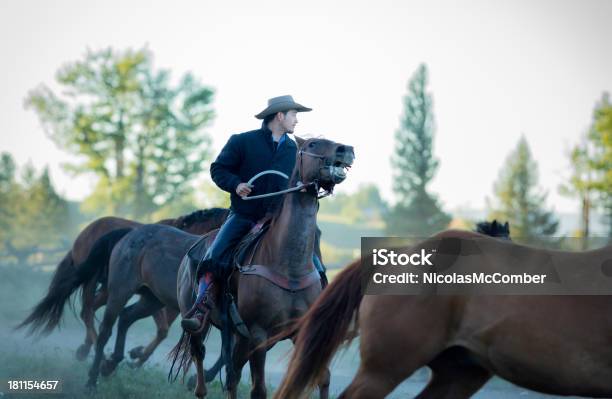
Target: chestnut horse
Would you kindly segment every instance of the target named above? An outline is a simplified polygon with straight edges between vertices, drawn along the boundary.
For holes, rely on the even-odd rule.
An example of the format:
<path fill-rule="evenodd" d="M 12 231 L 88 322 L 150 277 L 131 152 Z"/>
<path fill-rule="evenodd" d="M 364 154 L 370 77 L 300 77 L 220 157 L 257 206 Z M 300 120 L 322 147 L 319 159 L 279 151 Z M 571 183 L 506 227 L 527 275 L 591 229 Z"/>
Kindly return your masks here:
<path fill-rule="evenodd" d="M 82 286 L 82 308 L 80 315 L 86 327 L 85 342 L 77 349 L 77 359 L 84 360 L 97 337 L 94 322 L 95 311 L 106 304 L 107 294 L 106 284 L 108 271 L 108 261 L 114 245 L 126 234 L 133 229 L 144 224 L 132 220 L 116 217 L 102 217 L 89 224 L 76 238 L 72 247 L 57 267 L 46 295 L 35 307 L 31 313 L 17 328 L 30 325 L 30 333 L 40 330 L 47 334 L 58 326 L 61 320 L 65 303 L 78 288 Z M 205 210 L 199 210 L 175 219 L 165 219 L 156 223 L 177 227 L 193 234 L 203 234 L 220 226 L 228 215 L 228 209 L 212 208 Z M 140 346 L 131 352 L 132 357 L 138 359 L 137 365 L 141 365 L 150 355 L 154 349 L 166 335 L 169 327 L 179 312 L 167 309 L 162 309 L 153 315 L 158 329 L 156 338 L 144 350 Z"/>
<path fill-rule="evenodd" d="M 526 388 L 550 394 L 612 398 L 612 296 L 480 295 L 363 295 L 361 261 L 357 260 L 340 273 L 293 329 L 297 333 L 295 349 L 291 358 L 287 374 L 275 396 L 280 399 L 301 399 L 321 378 L 325 378 L 328 365 L 339 346 L 360 332 L 360 365 L 357 374 L 339 398 L 383 398 L 420 367 L 427 366 L 432 370 L 431 380 L 417 398 L 469 398 L 494 375 Z M 464 241 L 477 239 L 483 253 L 463 257 L 463 264 L 472 271 L 484 265 L 491 270 L 512 270 L 511 254 L 521 252 L 521 261 L 535 268 L 541 260 L 551 255 L 560 267 L 598 267 L 612 263 L 612 246 L 584 252 L 549 251 L 485 237 L 475 233 L 451 230 L 439 234 L 410 249 L 426 248 L 434 239 L 449 238 Z"/>
<path fill-rule="evenodd" d="M 310 139 L 299 144 L 295 168 L 289 181 L 289 188 L 300 184 L 304 185 L 302 190 L 284 194 L 282 205 L 272 219 L 269 229 L 265 232 L 251 257 L 251 264 L 266 270 L 267 277 L 257 274 L 233 273 L 229 285 L 236 302 L 237 310 L 248 330 L 246 335 L 235 333 L 222 343 L 224 353 L 233 352 L 226 358 L 227 386 L 230 398 L 236 398 L 242 367 L 249 361 L 252 380 L 251 398 L 267 398 L 264 372 L 267 348 L 261 346 L 268 338 L 281 332 L 295 319 L 305 313 L 321 292 L 321 286 L 318 280 L 310 281 L 316 272 L 312 263 L 315 240 L 319 187 L 329 192 L 346 177 L 345 169 L 351 166 L 354 159 L 354 148 L 323 139 Z M 206 393 L 203 365 L 204 353 L 203 339 L 211 325 L 207 322 L 202 332 L 189 336 L 186 331 L 174 350 L 175 359 L 180 359 L 179 366 L 186 372 L 192 360 L 196 366 L 196 380 L 195 395 L 202 398 Z M 180 265 L 178 280 L 178 297 L 181 313 L 186 315 L 193 306 L 196 284 L 194 263 L 186 255 Z M 211 312 L 210 321 L 224 331 L 228 332 L 229 315 L 217 308 Z M 328 397 L 329 372 L 326 372 L 326 378 L 320 385 L 322 399 Z M 226 309 L 227 297 L 221 294 L 220 309 Z M 295 282 L 295 287 L 281 286 L 279 280 Z M 276 276 L 276 281 L 271 280 L 271 276 Z"/>

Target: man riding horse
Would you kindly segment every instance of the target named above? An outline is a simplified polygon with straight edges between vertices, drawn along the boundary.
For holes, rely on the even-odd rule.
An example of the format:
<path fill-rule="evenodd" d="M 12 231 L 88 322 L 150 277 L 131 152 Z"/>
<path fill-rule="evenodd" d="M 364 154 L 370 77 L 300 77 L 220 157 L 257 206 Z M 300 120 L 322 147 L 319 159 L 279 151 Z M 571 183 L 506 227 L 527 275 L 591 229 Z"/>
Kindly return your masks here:
<path fill-rule="evenodd" d="M 198 282 L 198 293 L 194 306 L 196 315 L 182 320 L 182 327 L 189 331 L 197 331 L 201 326 L 204 318 L 213 305 L 211 295 L 207 295 L 213 276 L 218 280 L 226 276 L 233 266 L 232 252 L 234 248 L 249 231 L 261 220 L 274 213 L 280 204 L 281 196 L 274 196 L 246 201 L 243 197 L 281 191 L 287 188 L 287 180 L 281 176 L 270 174 L 261 177 L 256 184 L 246 183 L 255 175 L 266 170 L 277 170 L 289 176 L 295 167 L 297 144 L 287 135 L 294 132 L 298 112 L 308 112 L 312 109 L 296 103 L 291 96 L 286 95 L 269 99 L 267 108 L 254 117 L 263 121 L 260 129 L 232 135 L 210 168 L 211 176 L 218 187 L 231 194 L 231 212 L 198 267 L 196 275 Z M 327 281 L 324 268 L 319 258 L 315 254 L 312 261 L 322 277 L 322 282 Z"/>

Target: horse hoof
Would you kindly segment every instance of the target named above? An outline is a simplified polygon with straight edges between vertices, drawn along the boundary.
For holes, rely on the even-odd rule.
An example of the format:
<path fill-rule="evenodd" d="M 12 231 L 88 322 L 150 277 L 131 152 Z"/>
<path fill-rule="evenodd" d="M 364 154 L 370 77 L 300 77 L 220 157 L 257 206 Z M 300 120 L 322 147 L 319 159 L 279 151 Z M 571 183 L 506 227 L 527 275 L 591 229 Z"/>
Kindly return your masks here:
<path fill-rule="evenodd" d="M 100 365 L 100 374 L 105 377 L 109 376 L 115 369 L 117 365 L 117 363 L 111 360 L 103 359 Z"/>
<path fill-rule="evenodd" d="M 81 345 L 80 345 L 76 352 L 76 359 L 79 361 L 84 361 L 87 357 L 91 347 L 91 345 L 83 344 Z"/>
<path fill-rule="evenodd" d="M 92 394 L 96 392 L 97 388 L 97 385 L 96 380 L 89 379 L 85 387 L 85 389 L 88 393 Z"/>
<path fill-rule="evenodd" d="M 203 386 L 197 387 L 195 388 L 194 393 L 197 398 L 204 398 L 206 395 L 206 390 L 205 386 L 201 385 Z"/>
<path fill-rule="evenodd" d="M 138 346 L 129 351 L 129 355 L 131 358 L 132 359 L 138 359 L 144 356 L 144 350 L 143 346 Z"/>
<path fill-rule="evenodd" d="M 143 364 L 143 362 L 139 360 L 140 361 L 129 362 L 127 363 L 128 367 L 132 368 L 133 369 L 140 368 Z"/>

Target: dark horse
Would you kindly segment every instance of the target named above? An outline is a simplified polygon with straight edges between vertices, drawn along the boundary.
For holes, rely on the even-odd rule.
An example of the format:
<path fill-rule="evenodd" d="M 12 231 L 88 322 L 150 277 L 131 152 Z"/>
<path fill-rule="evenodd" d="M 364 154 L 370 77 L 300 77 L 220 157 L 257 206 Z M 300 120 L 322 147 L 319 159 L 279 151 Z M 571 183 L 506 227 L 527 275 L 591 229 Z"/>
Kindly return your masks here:
<path fill-rule="evenodd" d="M 357 260 L 340 273 L 293 329 L 297 333 L 295 349 L 285 378 L 274 398 L 299 399 L 325 376 L 328 365 L 340 345 L 360 333 L 360 366 L 356 376 L 339 398 L 383 398 L 420 367 L 427 366 L 432 370 L 431 380 L 417 398 L 469 398 L 494 375 L 526 388 L 550 394 L 612 398 L 612 296 L 462 295 L 363 295 L 361 288 L 362 270 L 361 261 Z M 428 246 L 434 240 L 449 238 L 463 242 L 477 240 L 482 253 L 464 257 L 465 266 L 474 271 L 482 264 L 491 270 L 502 271 L 512 270 L 511 255 L 520 252 L 522 261 L 533 268 L 550 255 L 560 267 L 598 267 L 612 260 L 612 246 L 585 252 L 549 251 L 485 237 L 469 232 L 451 230 L 439 234 L 410 249 L 414 251 Z"/>
<path fill-rule="evenodd" d="M 224 339 L 222 352 L 227 353 L 232 348 L 231 356 L 226 357 L 227 381 L 230 397 L 235 398 L 242 368 L 249 360 L 253 385 L 251 392 L 251 398 L 266 398 L 264 371 L 267 348 L 261 346 L 268 338 L 281 332 L 295 319 L 305 313 L 322 291 L 317 277 L 314 282 L 307 280 L 316 272 L 312 263 L 318 204 L 318 187 L 330 191 L 345 178 L 345 169 L 351 166 L 354 159 L 354 148 L 323 139 L 310 139 L 299 143 L 296 165 L 289 182 L 289 188 L 301 183 L 307 185 L 301 191 L 285 194 L 281 206 L 251 256 L 250 270 L 257 268 L 265 275 L 233 272 L 229 284 L 233 296 L 236 300 L 237 310 L 248 331 L 245 335 L 234 333 L 229 343 Z M 203 338 L 211 325 L 207 323 L 202 332 L 189 336 L 185 333 L 173 351 L 180 366 L 186 371 L 193 359 L 197 374 L 195 394 L 198 398 L 206 395 L 203 366 L 204 352 Z M 186 315 L 194 303 L 195 263 L 186 255 L 180 265 L 178 280 L 178 297 L 181 313 Z M 210 321 L 224 331 L 228 331 L 228 315 L 217 308 L 212 311 Z M 329 385 L 329 371 L 320 385 L 322 398 L 327 398 Z M 295 284 L 293 288 L 282 286 L 282 280 Z M 222 295 L 218 305 L 223 309 L 226 296 Z M 206 240 L 200 250 L 204 251 L 212 240 Z"/>
<path fill-rule="evenodd" d="M 35 307 L 31 313 L 18 327 L 30 326 L 30 332 L 41 331 L 48 333 L 58 326 L 61 320 L 65 304 L 73 293 L 82 286 L 82 308 L 80 315 L 86 327 L 85 342 L 77 349 L 77 359 L 84 360 L 97 337 L 94 322 L 95 311 L 106 304 L 108 294 L 106 285 L 108 273 L 108 261 L 115 244 L 133 229 L 144 225 L 136 221 L 115 217 L 103 217 L 89 224 L 77 237 L 72 247 L 57 267 L 46 295 Z M 156 223 L 176 227 L 192 234 L 203 234 L 220 226 L 228 215 L 228 209 L 212 208 L 205 210 L 199 210 L 175 219 L 165 219 Z M 132 357 L 137 358 L 139 365 L 143 363 L 166 335 L 169 328 L 179 312 L 171 309 L 161 309 L 153 315 L 157 326 L 157 336 L 144 350 L 140 346 L 131 352 Z"/>
<path fill-rule="evenodd" d="M 476 228 L 476 232 L 496 238 L 506 239 L 510 240 L 510 229 L 508 221 L 503 224 L 500 223 L 496 220 L 491 221 L 493 222 L 485 221 L 477 223 Z"/>
<path fill-rule="evenodd" d="M 176 295 L 177 276 L 179 265 L 183 256 L 192 244 L 200 239 L 200 235 L 193 235 L 169 226 L 153 224 L 139 227 L 128 233 L 113 249 L 109 263 L 107 288 L 108 298 L 95 347 L 95 356 L 89 374 L 88 386 L 95 386 L 99 372 L 105 375 L 109 375 L 123 358 L 126 334 L 128 329 L 136 320 L 149 316 L 164 307 L 174 313 L 178 313 L 178 305 Z M 119 317 L 115 349 L 110 359 L 104 359 L 104 348 L 112 332 L 112 328 Z M 128 301 L 134 294 L 140 294 L 140 299 L 132 305 L 125 307 Z"/>

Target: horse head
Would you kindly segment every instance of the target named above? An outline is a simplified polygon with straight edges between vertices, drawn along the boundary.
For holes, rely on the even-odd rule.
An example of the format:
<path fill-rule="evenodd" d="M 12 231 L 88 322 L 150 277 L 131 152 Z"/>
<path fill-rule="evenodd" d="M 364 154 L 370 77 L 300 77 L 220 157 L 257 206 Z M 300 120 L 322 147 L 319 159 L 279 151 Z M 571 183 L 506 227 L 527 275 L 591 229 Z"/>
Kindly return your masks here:
<path fill-rule="evenodd" d="M 320 186 L 328 192 L 332 192 L 335 185 L 340 183 L 345 180 L 347 171 L 352 165 L 355 158 L 353 147 L 321 138 L 315 138 L 306 140 L 298 139 L 299 149 L 297 155 L 296 166 L 297 178 L 304 184 L 314 186 L 316 192 Z"/>

